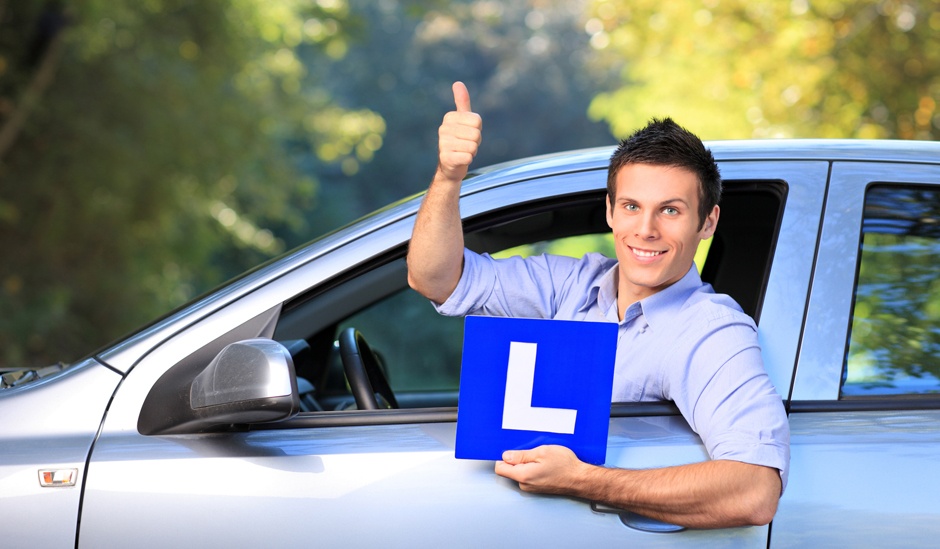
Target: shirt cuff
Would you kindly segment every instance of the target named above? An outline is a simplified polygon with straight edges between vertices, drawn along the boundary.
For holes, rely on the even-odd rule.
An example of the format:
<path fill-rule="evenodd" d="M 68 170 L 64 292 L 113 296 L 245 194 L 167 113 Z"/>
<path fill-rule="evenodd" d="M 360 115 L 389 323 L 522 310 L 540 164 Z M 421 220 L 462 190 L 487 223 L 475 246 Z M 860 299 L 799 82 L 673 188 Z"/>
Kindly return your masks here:
<path fill-rule="evenodd" d="M 441 305 L 431 301 L 438 313 L 447 316 L 465 316 L 469 314 L 479 306 L 491 289 L 494 275 L 494 270 L 488 258 L 465 248 L 463 258 L 463 267 L 461 276 L 456 287 L 450 296 Z"/>
<path fill-rule="evenodd" d="M 781 496 L 787 486 L 790 456 L 789 455 L 789 444 L 759 443 L 746 448 L 740 447 L 736 444 L 727 443 L 716 446 L 712 459 L 720 459 L 736 461 L 773 468 L 779 470 L 781 481 Z"/>

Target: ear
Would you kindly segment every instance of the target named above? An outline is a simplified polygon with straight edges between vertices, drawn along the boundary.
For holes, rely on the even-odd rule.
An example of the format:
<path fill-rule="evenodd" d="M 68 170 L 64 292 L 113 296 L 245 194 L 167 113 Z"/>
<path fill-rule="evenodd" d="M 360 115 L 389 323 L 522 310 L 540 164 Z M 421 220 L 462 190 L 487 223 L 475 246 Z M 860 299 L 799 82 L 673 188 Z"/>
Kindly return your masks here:
<path fill-rule="evenodd" d="M 609 194 L 608 194 L 606 198 L 606 218 L 608 226 L 613 229 L 612 207 Z"/>
<path fill-rule="evenodd" d="M 720 212 L 719 206 L 715 205 L 711 213 L 706 218 L 699 235 L 702 240 L 712 237 L 716 230 Z"/>

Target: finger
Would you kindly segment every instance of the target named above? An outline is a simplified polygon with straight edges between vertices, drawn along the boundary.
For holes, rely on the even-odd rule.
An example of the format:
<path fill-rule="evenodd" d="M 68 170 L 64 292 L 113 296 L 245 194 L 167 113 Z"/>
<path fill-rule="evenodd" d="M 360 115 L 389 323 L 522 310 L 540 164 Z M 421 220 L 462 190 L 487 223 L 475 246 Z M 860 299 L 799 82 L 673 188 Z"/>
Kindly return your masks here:
<path fill-rule="evenodd" d="M 457 112 L 471 112 L 471 106 L 469 92 L 465 84 L 457 80 L 452 87 Z"/>
<path fill-rule="evenodd" d="M 481 129 L 475 125 L 477 121 L 471 118 L 464 123 L 448 121 L 443 124 L 439 129 L 439 139 L 442 143 L 446 141 L 466 141 L 478 146 L 482 139 Z M 449 113 L 453 115 L 458 113 Z"/>
<path fill-rule="evenodd" d="M 519 465 L 531 461 L 530 456 L 531 452 L 520 450 L 511 450 L 503 452 L 502 458 L 505 463 L 513 465 Z"/>

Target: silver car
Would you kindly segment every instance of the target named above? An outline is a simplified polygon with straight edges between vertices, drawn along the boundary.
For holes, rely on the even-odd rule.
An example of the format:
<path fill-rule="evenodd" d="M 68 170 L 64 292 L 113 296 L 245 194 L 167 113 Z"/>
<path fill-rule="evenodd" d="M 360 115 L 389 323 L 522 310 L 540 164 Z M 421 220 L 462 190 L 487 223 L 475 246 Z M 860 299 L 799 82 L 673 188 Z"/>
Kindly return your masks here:
<path fill-rule="evenodd" d="M 771 526 L 702 531 L 682 529 L 588 501 L 528 494 L 493 473 L 493 463 L 453 458 L 463 320 L 439 317 L 425 300 L 407 288 L 404 258 L 420 196 L 404 200 L 282 257 L 139 331 L 124 341 L 68 367 L 5 373 L 0 391 L 0 544 L 4 547 L 369 547 L 606 546 L 649 547 L 936 546 L 940 531 L 940 441 L 940 143 L 778 140 L 710 143 L 726 183 L 718 232 L 698 260 L 703 277 L 757 318 L 766 367 L 790 414 L 792 460 L 789 484 Z M 465 183 L 460 204 L 469 248 L 494 254 L 579 253 L 611 246 L 604 214 L 606 166 L 612 148 L 545 156 L 477 171 Z M 606 465 L 632 469 L 707 460 L 703 444 L 670 402 L 612 404 Z"/>

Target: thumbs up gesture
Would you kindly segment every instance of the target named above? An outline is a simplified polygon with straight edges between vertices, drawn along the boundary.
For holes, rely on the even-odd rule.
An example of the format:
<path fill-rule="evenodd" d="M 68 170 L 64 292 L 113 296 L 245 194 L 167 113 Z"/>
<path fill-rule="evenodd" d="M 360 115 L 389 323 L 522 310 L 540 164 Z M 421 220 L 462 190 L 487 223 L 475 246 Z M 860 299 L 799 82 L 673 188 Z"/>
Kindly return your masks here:
<path fill-rule="evenodd" d="M 461 82 L 456 82 L 452 85 L 456 110 L 447 113 L 444 117 L 443 122 L 439 129 L 439 163 L 438 170 L 443 177 L 449 181 L 459 183 L 465 176 L 482 140 L 482 118 L 471 110 L 470 96 L 466 86 Z"/>

